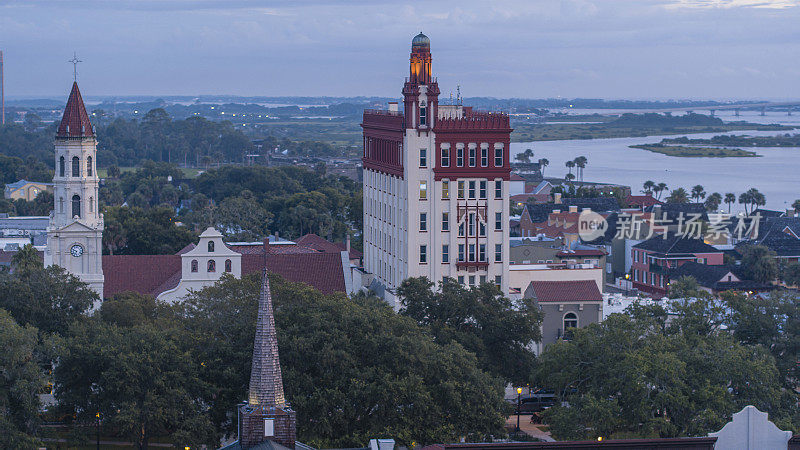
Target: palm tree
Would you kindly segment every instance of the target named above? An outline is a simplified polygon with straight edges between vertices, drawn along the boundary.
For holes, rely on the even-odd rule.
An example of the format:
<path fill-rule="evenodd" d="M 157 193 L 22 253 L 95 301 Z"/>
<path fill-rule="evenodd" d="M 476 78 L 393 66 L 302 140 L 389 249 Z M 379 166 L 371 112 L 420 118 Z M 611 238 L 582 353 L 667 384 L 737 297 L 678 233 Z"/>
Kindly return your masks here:
<path fill-rule="evenodd" d="M 724 202 L 729 205 L 728 206 L 728 214 L 730 214 L 731 210 L 731 205 L 736 202 L 737 199 L 735 194 L 733 193 L 726 193 L 724 197 Z"/>
<path fill-rule="evenodd" d="M 706 194 L 702 185 L 695 185 L 691 190 L 691 198 L 696 200 L 697 203 L 699 203 L 701 199 L 705 198 Z"/>
<path fill-rule="evenodd" d="M 534 153 L 532 149 L 529 148 L 522 152 L 516 155 L 515 159 L 516 159 L 521 162 L 528 163 L 530 163 L 530 159 L 533 157 Z"/>
<path fill-rule="evenodd" d="M 757 206 L 764 206 L 766 203 L 765 196 L 761 193 L 755 188 L 752 188 L 744 193 L 740 194 L 739 199 L 739 203 L 744 205 L 746 215 L 750 215 L 755 211 Z"/>
<path fill-rule="evenodd" d="M 652 195 L 654 187 L 656 186 L 654 182 L 650 180 L 649 180 L 645 182 L 644 181 L 642 193 L 646 195 Z"/>
<path fill-rule="evenodd" d="M 544 175 L 544 168 L 548 166 L 549 164 L 549 160 L 545 158 L 543 158 L 539 160 L 540 168 L 542 175 L 543 177 Z"/>
<path fill-rule="evenodd" d="M 666 200 L 669 203 L 688 203 L 689 198 L 688 194 L 684 188 L 678 188 L 673 190 L 670 195 Z"/>
<path fill-rule="evenodd" d="M 660 200 L 662 193 L 668 190 L 670 190 L 669 189 L 666 184 L 667 183 L 660 182 L 653 189 L 654 191 L 657 195 L 656 200 Z"/>
<path fill-rule="evenodd" d="M 572 168 L 574 168 L 576 164 L 575 163 L 574 161 L 567 161 L 565 164 L 565 165 L 569 170 L 569 174 L 573 173 L 572 172 Z"/>
<path fill-rule="evenodd" d="M 588 163 L 588 159 L 584 156 L 580 156 L 576 158 L 575 158 L 574 162 L 575 164 L 578 168 L 580 176 L 580 181 L 583 182 L 583 171 Z"/>
<path fill-rule="evenodd" d="M 569 182 L 570 182 L 576 178 L 575 174 L 569 173 L 565 176 L 565 180 Z"/>
<path fill-rule="evenodd" d="M 705 202 L 705 206 L 708 211 L 716 211 L 719 207 L 723 199 L 721 194 L 715 192 L 708 196 Z"/>

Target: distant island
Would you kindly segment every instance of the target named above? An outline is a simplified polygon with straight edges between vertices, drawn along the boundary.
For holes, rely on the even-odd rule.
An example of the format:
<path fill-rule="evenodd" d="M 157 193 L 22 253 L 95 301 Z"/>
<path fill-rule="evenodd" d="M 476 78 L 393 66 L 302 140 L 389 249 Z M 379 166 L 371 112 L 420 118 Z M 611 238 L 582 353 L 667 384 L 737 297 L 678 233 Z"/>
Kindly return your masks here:
<path fill-rule="evenodd" d="M 709 139 L 691 139 L 687 137 L 673 138 L 666 138 L 661 141 L 662 144 L 677 144 L 725 146 L 748 147 L 800 147 L 800 134 L 790 134 L 770 136 L 756 136 L 740 135 L 736 136 L 724 135 L 715 136 Z"/>
<path fill-rule="evenodd" d="M 641 149 L 676 157 L 714 157 L 718 158 L 727 157 L 756 157 L 761 156 L 754 152 L 735 148 L 709 147 L 700 147 L 677 145 L 665 145 L 661 143 L 651 144 L 632 145 L 628 147 L 632 148 Z"/>
<path fill-rule="evenodd" d="M 762 124 L 746 122 L 725 122 L 720 118 L 695 113 L 677 116 L 666 114 L 651 113 L 639 114 L 626 113 L 618 117 L 603 116 L 596 114 L 553 118 L 553 123 L 537 123 L 516 121 L 512 123 L 514 130 L 511 140 L 518 142 L 634 137 L 661 135 L 724 132 L 743 130 L 771 131 L 778 130 L 793 130 L 793 127 L 775 124 Z"/>

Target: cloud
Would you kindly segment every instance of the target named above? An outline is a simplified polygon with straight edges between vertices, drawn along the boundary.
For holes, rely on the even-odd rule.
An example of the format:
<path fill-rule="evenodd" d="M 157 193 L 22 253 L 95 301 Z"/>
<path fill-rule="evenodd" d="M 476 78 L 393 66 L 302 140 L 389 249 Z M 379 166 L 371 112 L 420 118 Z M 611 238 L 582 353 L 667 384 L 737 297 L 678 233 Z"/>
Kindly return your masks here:
<path fill-rule="evenodd" d="M 692 8 L 700 9 L 711 8 L 717 8 L 724 9 L 745 7 L 750 8 L 777 9 L 782 9 L 800 6 L 800 2 L 796 0 L 675 0 L 666 4 L 665 7 L 669 9 Z"/>

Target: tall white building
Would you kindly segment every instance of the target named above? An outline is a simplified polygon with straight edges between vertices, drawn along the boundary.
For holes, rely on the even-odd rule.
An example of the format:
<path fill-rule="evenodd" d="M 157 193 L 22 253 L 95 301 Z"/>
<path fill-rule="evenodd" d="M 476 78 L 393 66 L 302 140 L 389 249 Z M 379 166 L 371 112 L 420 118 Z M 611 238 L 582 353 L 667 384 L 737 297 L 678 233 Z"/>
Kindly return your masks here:
<path fill-rule="evenodd" d="M 364 265 L 390 293 L 406 278 L 424 276 L 437 283 L 447 276 L 472 287 L 486 281 L 496 283 L 504 293 L 508 294 L 509 240 L 510 120 L 507 114 L 478 112 L 460 104 L 440 105 L 437 80 L 431 74 L 430 39 L 421 33 L 413 39 L 410 60 L 410 73 L 403 87 L 403 111 L 395 104 L 390 104 L 388 110 L 365 110 L 363 119 L 364 166 Z"/>
<path fill-rule="evenodd" d="M 47 245 L 43 259 L 46 266 L 59 265 L 85 282 L 102 297 L 104 282 L 102 266 L 102 250 L 103 216 L 98 210 L 99 180 L 96 169 L 96 141 L 94 131 L 85 108 L 77 83 L 74 83 L 55 140 L 54 209 L 51 213 L 47 234 Z"/>

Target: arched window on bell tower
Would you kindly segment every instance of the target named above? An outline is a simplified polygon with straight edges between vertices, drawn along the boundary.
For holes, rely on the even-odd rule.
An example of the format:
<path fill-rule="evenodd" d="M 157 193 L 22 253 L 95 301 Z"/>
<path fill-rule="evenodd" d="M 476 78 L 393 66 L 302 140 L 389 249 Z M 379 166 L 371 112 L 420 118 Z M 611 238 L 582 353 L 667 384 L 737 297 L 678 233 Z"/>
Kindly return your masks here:
<path fill-rule="evenodd" d="M 63 197 L 59 197 L 59 213 L 64 213 L 64 199 Z"/>
<path fill-rule="evenodd" d="M 80 175 L 80 162 L 79 158 L 76 156 L 72 158 L 72 177 L 79 177 Z"/>
<path fill-rule="evenodd" d="M 88 156 L 87 161 L 87 165 L 86 170 L 88 178 L 89 177 L 93 176 L 92 160 L 92 156 Z"/>
<path fill-rule="evenodd" d="M 80 218 L 81 216 L 81 200 L 80 196 L 76 194 L 72 198 L 72 217 L 75 218 L 75 217 Z"/>
<path fill-rule="evenodd" d="M 59 159 L 59 175 L 60 177 L 64 177 L 65 175 L 65 160 L 64 156 L 61 156 Z"/>

